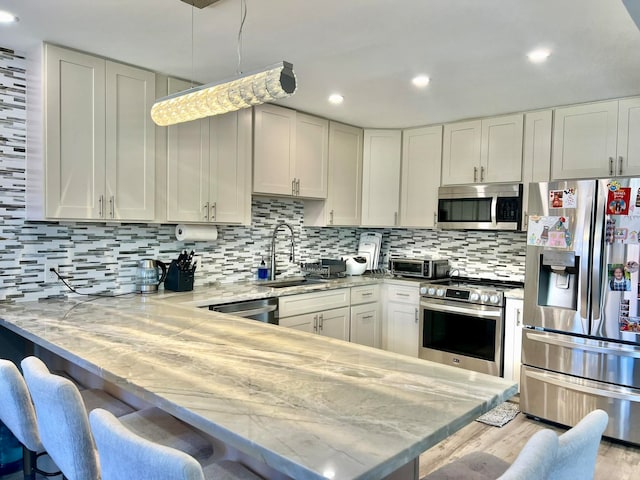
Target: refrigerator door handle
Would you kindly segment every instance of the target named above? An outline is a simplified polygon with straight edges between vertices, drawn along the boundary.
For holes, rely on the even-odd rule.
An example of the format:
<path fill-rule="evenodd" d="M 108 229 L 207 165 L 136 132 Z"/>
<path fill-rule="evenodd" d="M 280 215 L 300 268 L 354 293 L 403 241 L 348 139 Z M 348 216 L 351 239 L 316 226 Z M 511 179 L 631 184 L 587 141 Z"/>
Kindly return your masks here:
<path fill-rule="evenodd" d="M 564 339 L 557 335 L 553 335 L 545 333 L 531 332 L 527 332 L 526 335 L 529 340 L 568 348 L 601 354 L 608 354 L 621 357 L 640 358 L 640 349 L 616 347 L 610 346 L 609 342 L 594 340 L 585 340 L 584 343 Z"/>
<path fill-rule="evenodd" d="M 607 397 L 625 401 L 640 402 L 640 395 L 632 394 L 623 392 L 621 387 L 610 386 L 613 387 L 605 392 L 600 389 L 581 384 L 565 382 L 560 375 L 549 372 L 542 373 L 529 370 L 526 372 L 526 376 L 546 383 L 597 396 L 601 396 L 605 395 Z"/>

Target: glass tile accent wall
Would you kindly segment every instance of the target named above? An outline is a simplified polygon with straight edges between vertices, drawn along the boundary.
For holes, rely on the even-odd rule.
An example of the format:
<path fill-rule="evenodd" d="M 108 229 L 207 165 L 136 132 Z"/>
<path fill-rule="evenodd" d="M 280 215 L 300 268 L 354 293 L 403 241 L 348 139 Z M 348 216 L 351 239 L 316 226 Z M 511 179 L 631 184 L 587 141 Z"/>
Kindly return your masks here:
<path fill-rule="evenodd" d="M 356 254 L 359 235 L 368 229 L 358 228 L 328 228 L 304 227 L 303 201 L 288 199 L 273 199 L 254 197 L 252 204 L 252 226 L 218 226 L 218 239 L 214 242 L 179 242 L 174 238 L 175 225 L 56 222 L 34 222 L 26 220 L 26 97 L 25 74 L 26 62 L 24 56 L 11 50 L 0 48 L 0 302 L 30 301 L 70 294 L 60 281 L 46 282 L 44 278 L 45 262 L 59 265 L 60 273 L 79 291 L 85 293 L 122 293 L 134 291 L 136 262 L 144 257 L 170 261 L 182 250 L 195 250 L 202 258 L 202 268 L 196 272 L 196 286 L 254 279 L 262 257 L 268 265 L 272 230 L 278 222 L 285 221 L 293 226 L 296 239 L 296 263 Z M 463 275 L 510 279 L 520 281 L 524 279 L 525 234 L 510 232 L 471 232 L 405 229 L 375 229 L 383 233 L 382 260 L 384 265 L 390 256 L 444 256 L 450 258 L 451 265 Z M 289 239 L 284 230 L 277 235 L 278 266 L 286 271 L 282 275 L 300 274 L 299 267 L 289 262 Z"/>

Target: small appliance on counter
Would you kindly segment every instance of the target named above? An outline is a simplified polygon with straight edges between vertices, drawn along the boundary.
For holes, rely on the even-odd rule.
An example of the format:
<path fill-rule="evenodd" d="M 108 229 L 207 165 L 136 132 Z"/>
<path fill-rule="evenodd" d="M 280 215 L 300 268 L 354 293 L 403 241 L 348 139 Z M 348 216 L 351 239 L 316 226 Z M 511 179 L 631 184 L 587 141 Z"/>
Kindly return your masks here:
<path fill-rule="evenodd" d="M 428 258 L 392 257 L 389 262 L 392 275 L 396 276 L 421 278 L 433 280 L 444 278 L 449 276 L 449 263 L 448 259 L 437 258 Z"/>
<path fill-rule="evenodd" d="M 341 259 L 322 259 L 318 262 L 308 263 L 301 263 L 300 266 L 303 273 L 308 277 L 331 278 L 341 277 L 345 275 L 346 265 L 345 261 Z"/>
<path fill-rule="evenodd" d="M 176 259 L 171 261 L 164 283 L 165 289 L 178 292 L 191 291 L 193 290 L 194 280 L 194 276 L 197 264 L 194 260 L 194 251 L 192 251 L 188 254 L 185 249 Z"/>
<path fill-rule="evenodd" d="M 136 275 L 136 290 L 140 293 L 144 294 L 149 293 L 154 293 L 158 291 L 158 287 L 165 279 L 167 275 L 167 267 L 165 263 L 158 260 L 150 259 L 139 260 Z"/>
<path fill-rule="evenodd" d="M 365 270 L 374 270 L 378 268 L 381 249 L 382 238 L 382 234 L 378 232 L 363 232 L 360 237 L 357 255 L 366 258 L 367 262 Z"/>
<path fill-rule="evenodd" d="M 362 275 L 366 271 L 368 262 L 366 257 L 362 256 L 343 256 L 342 259 L 346 264 L 346 275 L 353 276 Z"/>

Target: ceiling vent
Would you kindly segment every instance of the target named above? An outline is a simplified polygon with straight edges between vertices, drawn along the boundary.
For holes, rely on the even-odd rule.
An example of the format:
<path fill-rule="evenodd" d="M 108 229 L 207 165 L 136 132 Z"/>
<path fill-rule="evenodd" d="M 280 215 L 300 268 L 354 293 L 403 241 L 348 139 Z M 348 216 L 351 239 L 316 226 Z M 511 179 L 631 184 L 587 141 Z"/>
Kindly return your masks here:
<path fill-rule="evenodd" d="M 180 0 L 183 1 L 183 2 L 198 8 L 202 9 L 220 1 L 221 0 Z"/>

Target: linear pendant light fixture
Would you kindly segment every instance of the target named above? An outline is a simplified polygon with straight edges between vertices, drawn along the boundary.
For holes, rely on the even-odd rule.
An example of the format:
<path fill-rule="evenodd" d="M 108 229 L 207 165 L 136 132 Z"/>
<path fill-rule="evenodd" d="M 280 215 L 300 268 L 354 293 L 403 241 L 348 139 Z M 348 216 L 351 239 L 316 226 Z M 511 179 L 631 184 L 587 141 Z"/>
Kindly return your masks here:
<path fill-rule="evenodd" d="M 255 72 L 248 73 L 238 78 L 227 80 L 189 89 L 157 100 L 151 110 L 151 117 L 158 126 L 166 126 L 197 119 L 221 114 L 288 97 L 296 91 L 296 80 L 292 64 L 284 61 Z"/>
<path fill-rule="evenodd" d="M 296 92 L 296 79 L 292 64 L 284 61 L 259 70 L 239 75 L 233 78 L 191 88 L 156 100 L 151 110 L 151 117 L 158 126 L 166 126 L 230 112 L 287 97 Z M 240 65 L 241 56 L 240 51 L 243 17 L 240 28 L 238 51 Z M 181 0 L 196 6 L 194 0 Z M 208 0 L 204 0 L 206 4 L 215 3 Z M 246 5 L 243 12 L 246 18 Z"/>

